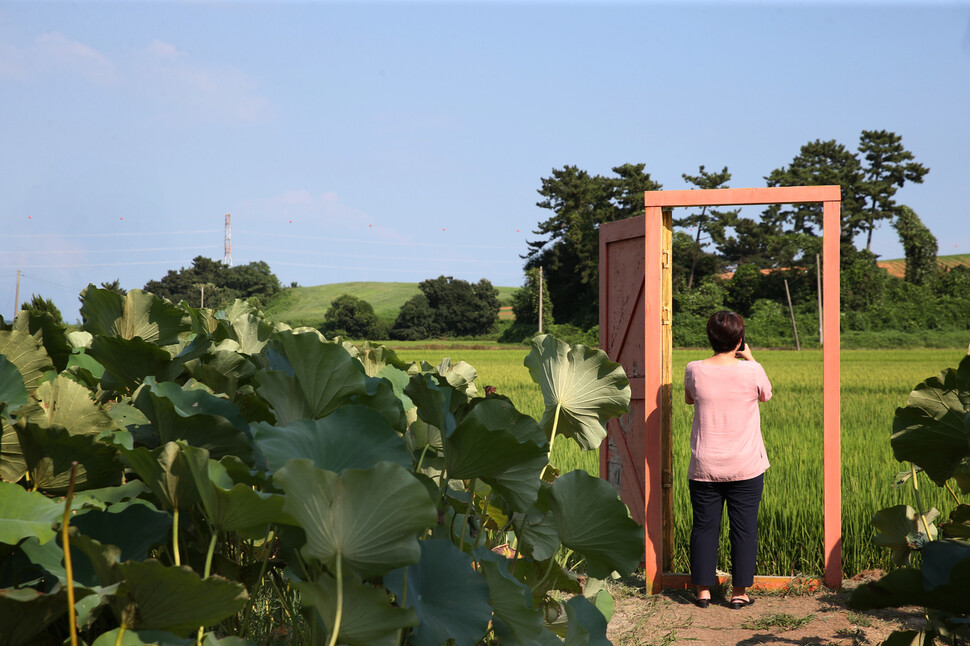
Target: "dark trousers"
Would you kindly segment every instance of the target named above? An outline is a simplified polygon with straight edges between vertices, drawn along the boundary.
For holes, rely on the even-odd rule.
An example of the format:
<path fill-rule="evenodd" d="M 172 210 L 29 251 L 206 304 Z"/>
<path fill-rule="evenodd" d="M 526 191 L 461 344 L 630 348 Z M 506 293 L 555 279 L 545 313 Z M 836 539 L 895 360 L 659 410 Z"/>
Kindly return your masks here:
<path fill-rule="evenodd" d="M 753 584 L 757 547 L 757 517 L 763 489 L 764 473 L 754 478 L 740 481 L 716 482 L 688 481 L 693 514 L 693 524 L 690 541 L 690 554 L 692 581 L 695 585 L 716 586 L 716 568 L 722 510 L 726 501 L 729 519 L 733 586 L 747 587 Z"/>

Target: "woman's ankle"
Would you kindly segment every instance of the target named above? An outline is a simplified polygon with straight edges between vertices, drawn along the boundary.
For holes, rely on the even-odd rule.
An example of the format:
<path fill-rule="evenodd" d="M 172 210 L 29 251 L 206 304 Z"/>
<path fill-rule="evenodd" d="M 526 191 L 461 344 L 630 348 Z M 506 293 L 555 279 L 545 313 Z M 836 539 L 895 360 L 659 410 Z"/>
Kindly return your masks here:
<path fill-rule="evenodd" d="M 697 598 L 701 599 L 705 599 L 705 598 L 709 599 L 711 597 L 710 586 L 702 586 L 698 585 L 696 588 L 696 592 Z"/>

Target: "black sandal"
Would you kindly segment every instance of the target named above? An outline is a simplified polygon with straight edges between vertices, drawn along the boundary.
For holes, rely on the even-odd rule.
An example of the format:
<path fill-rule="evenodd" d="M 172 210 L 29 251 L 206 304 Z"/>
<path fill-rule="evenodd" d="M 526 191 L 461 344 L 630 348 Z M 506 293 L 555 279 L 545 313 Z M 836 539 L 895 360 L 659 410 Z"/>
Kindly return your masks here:
<path fill-rule="evenodd" d="M 755 600 L 751 598 L 745 599 L 741 597 L 733 597 L 730 602 L 730 607 L 735 610 L 739 610 L 744 607 L 749 606 L 754 604 Z"/>
<path fill-rule="evenodd" d="M 695 605 L 700 608 L 708 608 L 710 603 L 710 598 L 695 598 Z"/>

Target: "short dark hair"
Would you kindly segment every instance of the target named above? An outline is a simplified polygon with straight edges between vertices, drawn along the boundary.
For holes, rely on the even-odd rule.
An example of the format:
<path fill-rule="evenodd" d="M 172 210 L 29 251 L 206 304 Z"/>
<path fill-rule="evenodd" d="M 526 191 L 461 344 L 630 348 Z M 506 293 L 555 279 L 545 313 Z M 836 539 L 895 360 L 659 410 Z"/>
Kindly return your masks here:
<path fill-rule="evenodd" d="M 745 326 L 743 319 L 733 311 L 718 311 L 709 318 L 706 329 L 710 344 L 715 353 L 722 353 L 731 351 L 735 349 L 744 336 Z"/>

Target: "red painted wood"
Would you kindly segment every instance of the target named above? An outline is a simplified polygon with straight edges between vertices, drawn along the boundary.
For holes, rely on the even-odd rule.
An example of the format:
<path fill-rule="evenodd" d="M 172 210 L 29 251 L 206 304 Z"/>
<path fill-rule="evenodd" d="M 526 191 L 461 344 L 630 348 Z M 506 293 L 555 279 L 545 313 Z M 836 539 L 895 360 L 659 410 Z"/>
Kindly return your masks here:
<path fill-rule="evenodd" d="M 823 205 L 823 264 L 822 268 L 823 316 L 823 478 L 824 504 L 824 542 L 825 584 L 831 588 L 840 588 L 842 579 L 841 556 L 842 531 L 841 526 L 841 467 L 840 444 L 840 252 L 840 201 L 825 201 Z"/>
<path fill-rule="evenodd" d="M 678 207 L 746 205 L 840 201 L 840 186 L 810 186 L 808 187 L 782 187 L 660 191 L 649 191 L 645 193 L 645 206 Z"/>
<path fill-rule="evenodd" d="M 645 192 L 645 215 L 600 226 L 600 344 L 614 361 L 620 362 L 630 378 L 632 395 L 630 413 L 608 425 L 609 440 L 601 447 L 600 475 L 611 480 L 636 520 L 645 527 L 644 571 L 647 590 L 654 594 L 669 582 L 681 581 L 676 576 L 662 573 L 663 551 L 661 412 L 662 313 L 661 290 L 661 207 L 712 206 L 823 202 L 823 216 L 823 414 L 824 579 L 827 586 L 837 588 L 841 583 L 841 495 L 840 466 L 839 288 L 840 186 L 816 186 Z M 755 582 L 789 581 L 789 577 L 757 577 Z M 611 461 L 615 475 L 610 477 Z"/>
<path fill-rule="evenodd" d="M 644 234 L 644 333 L 644 444 L 644 484 L 646 493 L 644 502 L 645 534 L 645 577 L 647 589 L 654 593 L 660 592 L 663 558 L 662 549 L 663 523 L 662 490 L 662 438 L 661 417 L 662 395 L 661 387 L 662 345 L 661 253 L 662 245 L 662 209 L 658 207 L 647 207 Z"/>

